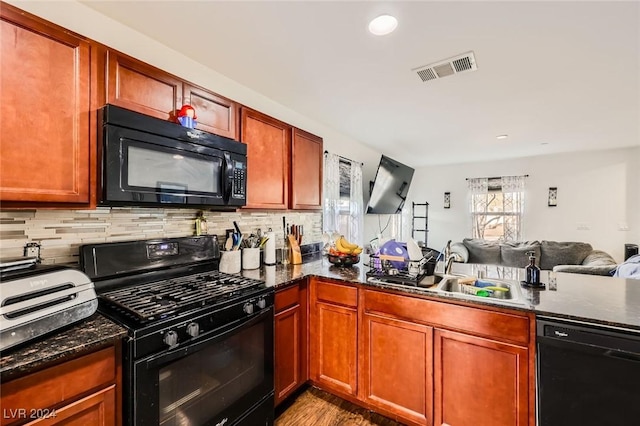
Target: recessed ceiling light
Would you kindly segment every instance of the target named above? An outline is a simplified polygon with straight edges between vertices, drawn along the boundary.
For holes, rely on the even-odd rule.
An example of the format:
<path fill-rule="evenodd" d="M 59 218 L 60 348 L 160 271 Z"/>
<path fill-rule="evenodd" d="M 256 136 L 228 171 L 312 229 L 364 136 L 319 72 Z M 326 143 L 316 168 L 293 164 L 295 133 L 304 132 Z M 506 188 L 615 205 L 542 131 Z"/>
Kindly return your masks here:
<path fill-rule="evenodd" d="M 371 21 L 368 26 L 369 30 L 372 34 L 380 36 L 389 34 L 395 30 L 398 24 L 397 19 L 390 15 L 381 15 Z"/>
<path fill-rule="evenodd" d="M 508 138 L 508 135 L 506 134 L 501 134 L 503 135 L 499 135 L 495 138 L 500 139 L 504 139 Z"/>

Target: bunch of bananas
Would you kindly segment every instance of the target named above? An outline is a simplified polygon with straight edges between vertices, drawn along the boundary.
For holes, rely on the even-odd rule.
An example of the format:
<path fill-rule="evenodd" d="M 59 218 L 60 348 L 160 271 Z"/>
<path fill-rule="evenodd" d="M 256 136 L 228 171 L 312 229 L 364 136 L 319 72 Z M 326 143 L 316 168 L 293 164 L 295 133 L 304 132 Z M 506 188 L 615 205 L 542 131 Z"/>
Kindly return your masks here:
<path fill-rule="evenodd" d="M 356 244 L 352 243 L 345 239 L 346 238 L 342 235 L 334 241 L 335 249 L 332 247 L 329 252 L 335 255 L 353 255 L 355 256 L 360 254 L 364 249 Z"/>

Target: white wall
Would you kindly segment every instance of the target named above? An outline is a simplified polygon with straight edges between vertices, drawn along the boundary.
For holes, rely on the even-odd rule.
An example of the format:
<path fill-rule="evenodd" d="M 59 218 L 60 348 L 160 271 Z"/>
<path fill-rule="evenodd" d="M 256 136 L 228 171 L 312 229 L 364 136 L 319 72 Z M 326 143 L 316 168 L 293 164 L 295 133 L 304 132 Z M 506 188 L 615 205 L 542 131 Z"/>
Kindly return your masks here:
<path fill-rule="evenodd" d="M 620 263 L 623 259 L 624 243 L 640 244 L 640 147 L 632 148 L 540 156 L 500 161 L 425 167 L 417 170 L 409 194 L 410 201 L 430 203 L 429 214 L 429 247 L 442 248 L 447 240 L 459 241 L 471 234 L 471 223 L 469 215 L 466 178 L 527 174 L 524 227 L 524 239 L 533 240 L 582 241 L 590 243 L 594 248 L 606 251 Z M 547 207 L 548 187 L 558 187 L 558 207 Z M 451 192 L 451 209 L 443 209 L 443 192 Z M 618 229 L 625 225 L 629 227 L 626 231 Z M 410 228 L 410 222 L 404 226 Z"/>

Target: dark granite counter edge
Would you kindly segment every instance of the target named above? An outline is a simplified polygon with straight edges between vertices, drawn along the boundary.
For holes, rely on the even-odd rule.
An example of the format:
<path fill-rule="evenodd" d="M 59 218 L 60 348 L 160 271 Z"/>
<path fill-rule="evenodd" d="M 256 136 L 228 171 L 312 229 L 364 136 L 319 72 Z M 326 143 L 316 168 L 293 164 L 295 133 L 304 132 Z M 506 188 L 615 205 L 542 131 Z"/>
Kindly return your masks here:
<path fill-rule="evenodd" d="M 51 333 L 41 339 L 2 352 L 0 359 L 0 380 L 4 382 L 23 375 L 34 372 L 96 350 L 114 343 L 127 335 L 126 330 L 100 314 L 96 313 L 87 319 Z"/>
<path fill-rule="evenodd" d="M 601 320 L 596 318 L 552 312 L 536 308 L 533 304 L 517 305 L 504 304 L 497 302 L 474 299 L 463 298 L 452 295 L 437 293 L 431 291 L 418 288 L 413 289 L 405 287 L 400 287 L 382 283 L 376 283 L 368 282 L 360 276 L 356 277 L 347 272 L 348 277 L 341 277 L 334 274 L 324 274 L 320 271 L 315 271 L 307 274 L 298 275 L 294 278 L 289 278 L 274 285 L 275 290 L 280 290 L 292 286 L 302 279 L 313 277 L 338 281 L 348 284 L 355 285 L 362 287 L 369 287 L 385 291 L 428 299 L 435 300 L 467 306 L 475 306 L 481 308 L 494 308 L 511 310 L 534 314 L 537 316 L 543 316 L 549 318 L 555 318 L 609 327 L 625 329 L 631 331 L 640 331 L 640 325 Z M 540 290 L 524 290 L 534 292 Z"/>

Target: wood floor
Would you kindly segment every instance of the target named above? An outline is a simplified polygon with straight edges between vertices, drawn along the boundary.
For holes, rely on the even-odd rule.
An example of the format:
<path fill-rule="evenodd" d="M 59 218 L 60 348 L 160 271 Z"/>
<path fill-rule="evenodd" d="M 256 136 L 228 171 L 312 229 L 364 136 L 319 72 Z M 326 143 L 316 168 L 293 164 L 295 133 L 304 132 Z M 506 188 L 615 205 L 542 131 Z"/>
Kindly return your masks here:
<path fill-rule="evenodd" d="M 348 402 L 318 389 L 313 387 L 306 390 L 295 399 L 291 405 L 282 412 L 275 421 L 275 426 L 373 426 L 401 426 L 402 424 Z"/>

